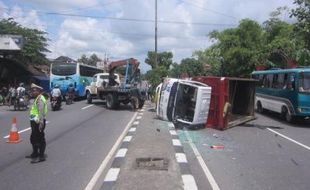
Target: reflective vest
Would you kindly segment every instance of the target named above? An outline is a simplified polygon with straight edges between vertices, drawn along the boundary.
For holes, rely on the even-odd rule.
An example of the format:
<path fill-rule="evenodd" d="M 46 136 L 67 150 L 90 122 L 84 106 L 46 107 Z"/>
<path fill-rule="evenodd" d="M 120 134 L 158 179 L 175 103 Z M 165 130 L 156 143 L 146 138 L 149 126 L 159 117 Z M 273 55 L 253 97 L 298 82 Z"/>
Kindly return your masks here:
<path fill-rule="evenodd" d="M 42 101 L 44 105 L 43 104 L 44 108 L 44 113 L 42 114 L 46 115 L 48 110 L 47 107 L 47 101 L 46 99 L 43 95 L 39 95 L 35 100 L 31 107 L 30 112 L 30 119 L 32 120 L 39 119 L 39 109 L 37 103 L 38 99 L 41 98 L 41 102 Z"/>

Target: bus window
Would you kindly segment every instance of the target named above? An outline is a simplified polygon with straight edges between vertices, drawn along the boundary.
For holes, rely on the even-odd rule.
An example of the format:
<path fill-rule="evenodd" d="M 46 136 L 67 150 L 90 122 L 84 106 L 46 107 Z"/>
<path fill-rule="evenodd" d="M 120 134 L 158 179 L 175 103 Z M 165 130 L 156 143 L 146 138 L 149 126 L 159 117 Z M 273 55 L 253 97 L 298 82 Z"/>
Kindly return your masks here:
<path fill-rule="evenodd" d="M 286 89 L 293 90 L 295 90 L 295 78 L 294 73 L 289 73 L 291 74 L 286 74 L 287 76 L 286 85 Z"/>
<path fill-rule="evenodd" d="M 274 74 L 273 77 L 272 84 L 272 88 L 278 88 L 278 74 Z"/>
<path fill-rule="evenodd" d="M 264 86 L 267 88 L 272 88 L 273 74 L 267 74 L 266 79 L 264 81 Z"/>
<path fill-rule="evenodd" d="M 262 74 L 259 75 L 255 78 L 258 79 L 258 83 L 256 84 L 260 87 L 263 87 L 264 85 L 264 75 Z"/>
<path fill-rule="evenodd" d="M 310 73 L 306 73 L 302 72 L 301 74 L 300 72 L 299 81 L 299 91 L 302 92 L 310 92 Z"/>
<path fill-rule="evenodd" d="M 283 73 L 279 74 L 278 73 L 278 77 L 277 88 L 279 89 L 283 89 L 284 86 L 285 74 Z"/>

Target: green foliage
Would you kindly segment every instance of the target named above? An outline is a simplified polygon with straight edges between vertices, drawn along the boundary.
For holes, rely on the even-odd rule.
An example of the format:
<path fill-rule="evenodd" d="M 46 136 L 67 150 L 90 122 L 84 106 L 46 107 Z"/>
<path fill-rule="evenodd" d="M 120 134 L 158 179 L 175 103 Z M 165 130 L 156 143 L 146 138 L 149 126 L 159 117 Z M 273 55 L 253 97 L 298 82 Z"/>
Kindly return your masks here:
<path fill-rule="evenodd" d="M 160 84 L 162 82 L 163 78 L 168 76 L 168 72 L 169 72 L 165 67 L 161 66 L 159 66 L 154 69 L 150 70 L 145 74 L 145 78 L 148 80 L 151 85 L 152 89 L 151 90 L 152 93 L 154 93 L 156 86 Z"/>
<path fill-rule="evenodd" d="M 172 60 L 173 56 L 172 52 L 160 52 L 162 53 L 157 53 L 157 62 L 158 66 L 161 66 L 167 69 L 168 70 L 170 66 L 173 62 Z M 156 68 L 155 61 L 155 52 L 153 51 L 149 51 L 147 55 L 147 57 L 144 62 L 152 67 L 152 69 Z"/>
<path fill-rule="evenodd" d="M 99 63 L 101 60 L 96 54 L 92 54 L 89 58 L 84 54 L 80 57 L 82 58 L 77 59 L 79 60 L 77 61 L 87 65 L 96 66 L 98 61 Z"/>
<path fill-rule="evenodd" d="M 181 59 L 181 64 L 179 65 L 176 63 L 173 64 L 169 74 L 171 77 L 180 78 L 183 76 L 190 77 L 195 76 L 204 75 L 204 64 L 196 59 L 192 58 L 186 58 L 182 60 Z"/>
<path fill-rule="evenodd" d="M 200 56 L 200 58 L 205 58 L 209 59 L 211 67 L 215 65 L 216 70 L 215 73 L 222 73 L 228 76 L 245 76 L 253 70 L 256 64 L 260 62 L 263 53 L 261 50 L 263 45 L 263 41 L 264 33 L 262 27 L 256 22 L 249 19 L 241 20 L 239 26 L 236 28 L 231 29 L 227 29 L 221 32 L 214 31 L 209 34 L 210 38 L 216 41 L 209 51 L 205 51 L 206 55 L 204 56 Z M 202 52 L 197 52 L 199 56 Z"/>
<path fill-rule="evenodd" d="M 12 19 L 8 19 L 2 19 L 0 22 L 0 34 L 22 35 L 24 39 L 24 45 L 20 53 L 13 57 L 18 61 L 27 64 L 46 64 L 48 61 L 44 53 L 49 52 L 47 48 L 48 44 L 47 45 L 48 39 L 48 38 L 44 37 L 48 34 L 46 32 L 35 29 L 32 29 L 24 27 L 20 25 Z"/>
<path fill-rule="evenodd" d="M 152 87 L 151 91 L 154 93 L 154 91 L 157 85 L 161 83 L 163 78 L 168 76 L 169 72 L 169 69 L 173 62 L 172 61 L 173 56 L 172 52 L 162 52 L 157 55 L 158 64 L 159 65 L 155 66 L 155 52 L 149 51 L 146 60 L 145 58 L 145 63 L 149 64 L 152 68 L 152 70 L 151 70 L 146 73 L 144 77 L 148 80 Z"/>
<path fill-rule="evenodd" d="M 310 1 L 308 0 L 294 0 L 294 3 L 297 7 L 291 11 L 291 17 L 294 17 L 299 21 L 294 24 L 295 29 L 294 27 L 296 33 L 301 36 L 305 44 L 305 48 L 309 50 L 310 50 Z"/>

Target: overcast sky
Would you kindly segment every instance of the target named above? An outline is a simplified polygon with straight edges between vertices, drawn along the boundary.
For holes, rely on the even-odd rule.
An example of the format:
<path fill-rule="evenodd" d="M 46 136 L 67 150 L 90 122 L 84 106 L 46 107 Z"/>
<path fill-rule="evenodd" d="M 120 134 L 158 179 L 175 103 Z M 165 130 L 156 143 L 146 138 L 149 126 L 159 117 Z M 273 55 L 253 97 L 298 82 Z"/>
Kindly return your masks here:
<path fill-rule="evenodd" d="M 138 59 L 142 64 L 142 72 L 150 68 L 143 63 L 145 59 L 148 51 L 154 51 L 155 0 L 42 0 L 0 0 L 0 18 L 5 18 L 12 17 L 19 23 L 26 27 L 35 28 L 48 32 L 49 44 L 49 49 L 53 52 L 47 55 L 48 58 L 55 58 L 62 55 L 77 59 L 83 54 L 89 55 L 95 53 L 103 59 L 106 53 L 111 60 L 123 59 L 133 57 Z M 292 7 L 293 0 L 158 0 L 158 52 L 171 51 L 174 55 L 174 61 L 177 62 L 184 58 L 191 57 L 193 51 L 206 48 L 211 44 L 207 37 L 208 33 L 213 30 L 222 30 L 226 28 L 237 26 L 239 21 L 244 18 L 251 18 L 261 23 L 269 18 L 270 12 L 274 11 L 277 7 L 284 6 Z M 288 19 L 288 15 L 284 15 L 284 20 Z"/>

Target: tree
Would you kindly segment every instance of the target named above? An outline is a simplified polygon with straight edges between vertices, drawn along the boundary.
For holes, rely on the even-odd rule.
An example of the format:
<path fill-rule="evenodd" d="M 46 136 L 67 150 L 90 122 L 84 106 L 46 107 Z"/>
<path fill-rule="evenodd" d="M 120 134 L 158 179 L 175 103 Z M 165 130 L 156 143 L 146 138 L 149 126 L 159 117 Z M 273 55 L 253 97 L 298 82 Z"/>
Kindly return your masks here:
<path fill-rule="evenodd" d="M 169 72 L 170 65 L 172 65 L 173 61 L 172 62 L 173 54 L 170 52 L 166 52 L 158 53 L 158 64 L 159 65 L 155 66 L 155 52 L 153 52 L 149 51 L 146 60 L 145 58 L 145 63 L 149 64 L 152 68 L 152 70 L 148 71 L 145 76 L 146 78 L 150 83 L 152 87 L 152 93 L 154 93 L 155 87 L 159 84 L 161 83 L 163 78 L 168 76 Z"/>
<path fill-rule="evenodd" d="M 84 53 L 81 57 L 81 59 L 80 57 L 77 61 L 84 64 L 88 64 L 88 59 L 86 55 Z"/>
<path fill-rule="evenodd" d="M 294 0 L 294 4 L 297 5 L 297 8 L 293 9 L 291 12 L 291 17 L 295 17 L 297 19 L 297 23 L 295 23 L 295 31 L 299 34 L 297 35 L 301 35 L 305 43 L 305 48 L 309 50 L 310 50 L 310 4 L 309 0 Z"/>
<path fill-rule="evenodd" d="M 193 58 L 186 58 L 181 60 L 180 69 L 182 73 L 182 74 L 186 74 L 187 77 L 197 76 L 200 75 L 204 75 L 204 65 L 199 61 Z"/>
<path fill-rule="evenodd" d="M 87 65 L 95 66 L 98 64 L 96 63 L 102 60 L 95 54 L 92 54 L 89 58 L 84 54 L 80 57 L 82 58 L 77 59 L 79 60 L 77 61 Z"/>
<path fill-rule="evenodd" d="M 7 19 L 2 19 L 0 22 L 0 34 L 3 34 L 22 35 L 24 39 L 24 45 L 21 51 L 21 52 L 14 56 L 14 59 L 19 62 L 27 64 L 45 64 L 49 62 L 47 61 L 45 53 L 47 52 L 51 52 L 47 49 L 48 43 L 47 45 L 48 39 L 48 38 L 44 37 L 48 34 L 46 32 L 35 29 L 33 29 L 27 28 L 22 26 L 16 22 L 11 18 Z"/>
<path fill-rule="evenodd" d="M 173 62 L 172 57 L 173 59 L 173 55 L 172 52 L 162 52 L 157 54 L 157 66 L 162 66 L 166 68 L 168 70 L 172 64 Z M 152 69 L 156 68 L 155 61 L 155 52 L 151 51 L 149 51 L 147 55 L 147 57 L 144 62 L 152 67 Z"/>
<path fill-rule="evenodd" d="M 207 74 L 216 76 L 220 76 L 222 73 L 221 67 L 223 62 L 223 58 L 221 57 L 220 50 L 217 46 L 218 45 L 213 45 L 208 48 L 204 50 L 199 50 L 194 52 L 193 54 L 196 58 L 197 56 L 198 61 L 202 63 L 206 66 L 210 66 L 209 67 L 208 69 L 205 69 L 205 73 L 203 74 Z"/>
<path fill-rule="evenodd" d="M 294 28 L 295 38 L 299 40 L 299 42 L 304 43 L 302 48 L 301 48 L 297 51 L 296 52 L 296 59 L 300 65 L 310 65 L 310 4 L 309 0 L 294 0 L 294 4 L 297 5 L 297 8 L 293 9 L 291 13 L 290 17 L 295 17 L 298 21 L 294 24 Z"/>
<path fill-rule="evenodd" d="M 255 21 L 249 19 L 241 20 L 239 26 L 236 28 L 231 29 L 227 29 L 221 32 L 214 31 L 209 34 L 210 38 L 216 41 L 212 48 L 219 51 L 220 57 L 217 57 L 218 60 L 225 60 L 220 64 L 223 64 L 224 70 L 224 74 L 230 76 L 247 76 L 254 68 L 257 63 L 259 63 L 262 56 L 261 50 L 263 45 L 263 30 L 261 26 Z"/>
<path fill-rule="evenodd" d="M 89 59 L 89 65 L 96 66 L 98 61 L 99 63 L 101 60 L 96 54 L 92 54 Z"/>

